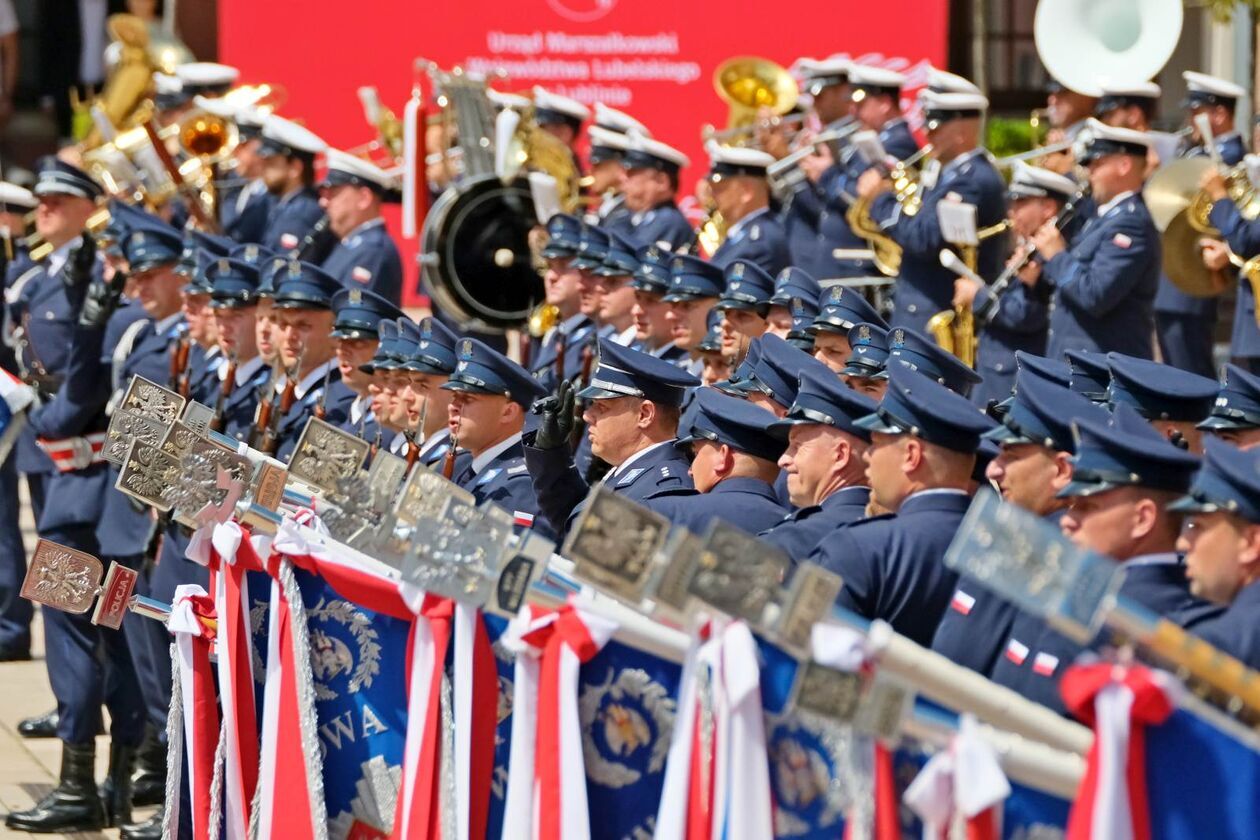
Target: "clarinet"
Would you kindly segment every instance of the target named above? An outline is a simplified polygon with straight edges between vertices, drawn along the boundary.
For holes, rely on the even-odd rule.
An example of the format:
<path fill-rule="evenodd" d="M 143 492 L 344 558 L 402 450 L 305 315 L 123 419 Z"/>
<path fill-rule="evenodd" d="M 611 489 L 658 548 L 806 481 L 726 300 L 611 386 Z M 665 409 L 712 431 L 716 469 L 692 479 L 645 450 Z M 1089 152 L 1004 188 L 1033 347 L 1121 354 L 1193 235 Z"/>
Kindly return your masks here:
<path fill-rule="evenodd" d="M 317 264 L 321 264 L 331 252 L 336 243 L 337 238 L 331 229 L 329 216 L 325 214 L 316 222 L 298 247 L 291 252 L 291 257 L 297 260 Z"/>
<path fill-rule="evenodd" d="M 984 306 L 975 310 L 974 316 L 977 329 L 986 326 L 996 315 L 1001 303 L 1001 296 L 1006 292 L 1018 275 L 1036 256 L 1037 248 L 1030 244 L 1022 259 L 1006 267 L 989 288 L 989 294 Z M 1088 189 L 1083 189 L 1067 201 L 1054 218 L 1053 222 L 1056 230 L 1062 231 L 1075 215 L 1078 206 L 1088 193 Z"/>

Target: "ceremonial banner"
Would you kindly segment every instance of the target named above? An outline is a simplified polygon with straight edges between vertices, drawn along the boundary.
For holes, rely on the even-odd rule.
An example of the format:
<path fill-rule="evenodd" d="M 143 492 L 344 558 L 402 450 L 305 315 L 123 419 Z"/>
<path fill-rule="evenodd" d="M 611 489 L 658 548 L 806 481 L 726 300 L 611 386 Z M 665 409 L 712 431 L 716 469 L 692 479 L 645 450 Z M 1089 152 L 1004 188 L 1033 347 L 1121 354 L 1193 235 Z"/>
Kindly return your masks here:
<path fill-rule="evenodd" d="M 535 83 L 588 104 L 599 102 L 628 112 L 648 126 L 656 137 L 688 154 L 693 164 L 683 173 L 681 197 L 694 206 L 693 185 L 706 166 L 699 130 L 704 122 L 724 127 L 728 120 L 727 107 L 714 92 L 712 77 L 721 61 L 739 55 L 761 55 L 788 67 L 800 56 L 825 57 L 839 52 L 910 72 L 907 105 L 924 80 L 927 61 L 945 66 L 950 9 L 946 0 L 889 0 L 876 4 L 847 0 L 799 0 L 786 16 L 752 0 L 732 0 L 718 7 L 651 0 L 546 0 L 517 4 L 484 0 L 426 5 L 422 10 L 409 0 L 376 0 L 347 15 L 343 4 L 329 0 L 301 4 L 219 0 L 219 60 L 241 68 L 243 82 L 277 82 L 288 91 L 282 115 L 299 119 L 335 147 L 352 148 L 375 138 L 375 128 L 367 123 L 356 89 L 367 84 L 379 88 L 382 102 L 401 117 L 412 86 L 413 60 L 418 57 L 492 76 L 500 68 L 509 77 L 493 84 L 504 91 L 527 91 Z M 404 248 L 404 264 L 413 278 L 414 239 Z M 395 212 L 388 225 L 396 236 L 401 229 Z M 412 38 L 391 37 L 399 29 L 417 33 Z M 313 21 L 335 21 L 335 25 L 308 26 Z M 297 31 L 302 37 L 274 37 Z M 888 24 L 910 20 L 911 26 Z"/>

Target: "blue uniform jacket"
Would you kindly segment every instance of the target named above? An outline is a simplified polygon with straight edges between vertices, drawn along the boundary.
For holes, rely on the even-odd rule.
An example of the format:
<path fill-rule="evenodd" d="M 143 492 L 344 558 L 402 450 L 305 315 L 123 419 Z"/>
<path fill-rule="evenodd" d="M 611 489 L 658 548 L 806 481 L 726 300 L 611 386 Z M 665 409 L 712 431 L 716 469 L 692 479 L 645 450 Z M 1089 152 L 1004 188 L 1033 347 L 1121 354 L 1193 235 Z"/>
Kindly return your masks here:
<path fill-rule="evenodd" d="M 796 563 L 810 557 L 819 544 L 838 528 L 865 519 L 870 490 L 865 487 L 847 487 L 834 492 L 820 504 L 801 508 L 792 512 L 779 522 L 759 535 L 762 540 L 781 549 Z"/>
<path fill-rule="evenodd" d="M 234 385 L 223 402 L 221 429 L 222 433 L 239 441 L 249 442 L 254 430 L 260 396 L 271 380 L 272 369 L 263 363 L 242 383 Z"/>
<path fill-rule="evenodd" d="M 577 315 L 555 327 L 538 345 L 529 363 L 532 374 L 548 391 L 554 392 L 558 386 L 555 367 L 563 330 L 567 332 L 564 341 L 564 377 L 570 380 L 581 375 L 584 348 L 590 345 L 595 328 L 594 324 L 587 316 Z"/>
<path fill-rule="evenodd" d="M 1154 304 L 1154 311 L 1167 314 L 1196 316 L 1214 323 L 1217 314 L 1218 302 L 1217 297 L 1197 297 L 1186 294 L 1177 288 L 1162 272 Z M 1216 138 L 1216 146 L 1224 164 L 1228 166 L 1234 166 L 1242 160 L 1246 153 L 1241 137 L 1236 131 Z M 1187 151 L 1184 157 L 1207 157 L 1207 152 L 1201 145 Z"/>
<path fill-rule="evenodd" d="M 1152 357 L 1153 310 L 1152 305 L 1160 273 L 1161 257 L 1159 234 L 1140 194 L 1134 193 L 1107 209 L 1105 214 L 1089 220 L 1069 248 L 1045 262 L 1042 275 L 1054 285 L 1047 352 L 1048 358 L 1061 359 L 1067 349 L 1122 353 L 1148 359 Z"/>
<path fill-rule="evenodd" d="M 1243 218 L 1233 200 L 1228 197 L 1214 203 L 1209 217 L 1212 224 L 1223 236 L 1233 252 L 1246 260 L 1260 253 L 1260 221 L 1248 221 Z M 1257 325 L 1255 309 L 1256 299 L 1250 281 L 1239 272 L 1238 277 L 1238 291 L 1231 337 L 1231 357 L 1260 357 L 1260 329 Z"/>
<path fill-rule="evenodd" d="M 1260 669 L 1260 607 L 1260 583 L 1254 582 L 1241 589 L 1236 598 L 1221 614 L 1198 625 L 1195 630 L 1197 634 L 1224 652 L 1238 659 L 1251 669 Z"/>
<path fill-rule="evenodd" d="M 223 197 L 220 203 L 221 209 L 221 227 L 223 234 L 240 243 L 260 243 L 266 234 L 268 221 L 275 198 L 263 188 L 251 193 L 243 208 L 238 213 L 237 200 L 241 191 L 236 189 Z"/>
<path fill-rule="evenodd" d="M 850 205 L 849 197 L 856 196 L 858 179 L 872 166 L 854 146 L 848 145 L 842 151 L 840 159 L 825 172 L 812 190 L 803 185 L 792 198 L 793 205 L 803 202 L 798 211 L 804 216 L 816 214 L 816 238 L 808 264 L 796 262 L 818 278 L 868 276 L 878 274 L 872 260 L 836 260 L 832 252 L 837 248 L 867 250 L 871 247 L 868 242 L 855 234 L 845 218 Z M 919 146 L 904 119 L 897 118 L 885 124 L 877 134 L 887 154 L 899 160 L 905 160 L 918 152 Z"/>
<path fill-rule="evenodd" d="M 274 200 L 267 218 L 265 233 L 261 244 L 269 249 L 282 253 L 288 253 L 300 247 L 304 239 L 316 222 L 324 215 L 319 203 L 317 192 L 312 188 L 302 188 L 288 196 Z"/>
<path fill-rule="evenodd" d="M 558 536 L 563 537 L 572 525 L 590 489 L 565 446 L 541 450 L 534 445 L 536 432 L 527 432 L 523 438 L 524 460 L 533 484 L 540 508 Z M 692 487 L 688 462 L 671 441 L 654 447 L 616 477 L 610 471 L 606 479 L 606 486 L 633 501 L 642 502 L 654 494 L 663 490 Z"/>
<path fill-rule="evenodd" d="M 491 501 L 513 515 L 520 513 L 533 517 L 532 530 L 550 539 L 554 539 L 555 534 L 548 519 L 542 514 L 525 461 L 523 446 L 518 441 L 494 458 L 478 473 L 473 473 L 471 457 L 466 460 L 461 471 L 457 463 L 456 483 L 473 494 L 478 505 Z"/>
<path fill-rule="evenodd" d="M 963 575 L 959 579 L 947 609 L 941 619 L 931 643 L 932 650 L 944 656 L 953 662 L 985 675 L 989 673 L 1002 652 L 1017 616 L 1021 613 L 1017 607 L 969 576 Z"/>
<path fill-rule="evenodd" d="M 104 511 L 97 525 L 96 534 L 102 554 L 113 557 L 127 557 L 141 555 L 145 549 L 155 521 L 150 508 L 137 509 L 137 503 L 113 486 L 119 474 L 118 468 L 111 465 L 109 469 L 109 488 L 105 493 L 103 503 Z M 115 372 L 115 378 L 124 390 L 133 375 L 138 375 L 162 385 L 170 384 L 170 352 L 184 326 L 182 315 L 158 331 L 152 322 L 146 323 L 135 336 L 130 352 L 124 358 L 121 370 Z"/>
<path fill-rule="evenodd" d="M 695 238 L 695 232 L 684 215 L 671 199 L 641 214 L 627 212 L 629 227 L 627 235 L 635 244 L 641 246 L 654 244 L 663 249 L 675 252 L 684 247 L 692 244 Z M 606 219 L 600 226 L 607 228 L 609 224 Z M 622 233 L 621 226 L 611 228 Z"/>
<path fill-rule="evenodd" d="M 325 387 L 324 380 L 319 380 L 302 396 L 295 399 L 289 411 L 280 418 L 278 430 L 276 458 L 282 462 L 287 463 L 308 421 L 314 414 L 316 407 L 320 404 Z M 325 415 L 323 419 L 331 425 L 339 426 L 345 421 L 345 413 L 348 403 L 335 402 L 330 398 L 324 401 Z M 340 373 L 334 361 L 328 374 L 327 387 L 331 387 L 340 381 Z"/>
<path fill-rule="evenodd" d="M 787 511 L 778 501 L 770 484 L 755 478 L 738 477 L 722 480 L 706 493 L 685 490 L 663 491 L 645 500 L 645 506 L 667 517 L 673 525 L 680 526 L 697 535 L 703 535 L 713 518 L 719 518 L 752 534 L 760 533 L 781 520 Z"/>
<path fill-rule="evenodd" d="M 724 268 L 737 260 L 746 260 L 752 262 L 774 276 L 790 264 L 786 235 L 779 218 L 767 207 L 753 213 L 731 226 L 725 239 L 709 261 L 715 265 Z"/>
<path fill-rule="evenodd" d="M 189 390 L 188 399 L 213 408 L 221 388 L 220 369 L 227 364 L 227 360 L 220 351 L 210 354 L 200 348 L 195 348 L 197 352 L 189 363 Z"/>
<path fill-rule="evenodd" d="M 996 315 L 980 332 L 975 369 L 984 379 L 973 390 L 971 398 L 977 405 L 984 406 L 991 400 L 1004 400 L 1013 389 L 1016 371 L 1015 352 L 1021 350 L 1039 356 L 1045 353 L 1049 323 L 1049 305 L 1050 289 L 1048 283 L 1042 282 L 1032 289 L 1016 279 L 1002 296 Z M 980 289 L 973 307 L 980 308 L 989 297 L 986 289 Z"/>
<path fill-rule="evenodd" d="M 378 436 L 384 436 L 371 408 L 369 398 L 363 397 L 362 413 L 351 410 L 359 395 L 353 392 L 342 380 L 330 384 L 327 405 L 334 405 L 338 407 L 338 414 L 345 416 L 336 424 L 338 428 L 371 443 L 376 442 Z"/>
<path fill-rule="evenodd" d="M 812 560 L 840 575 L 845 582 L 836 604 L 871 619 L 882 619 L 890 623 L 897 632 L 924 646 L 928 646 L 955 590 L 958 575 L 943 564 L 944 555 L 972 499 L 962 492 L 927 492 L 911 495 L 894 515 L 877 516 L 840 529 L 820 545 Z"/>
<path fill-rule="evenodd" d="M 1008 644 L 1004 655 L 996 661 L 991 677 L 994 681 L 1018 692 L 1027 698 L 1065 714 L 1066 709 L 1058 690 L 1059 677 L 1086 649 L 1095 649 L 1110 635 L 1106 630 L 1088 645 L 1082 645 L 1062 635 L 1042 621 L 1021 615 L 1012 629 L 1011 639 L 1018 642 L 1019 648 Z M 1119 598 L 1132 601 L 1188 630 L 1221 614 L 1221 608 L 1190 594 L 1184 566 L 1179 563 L 1124 565 L 1124 578 L 1118 593 Z"/>
<path fill-rule="evenodd" d="M 324 270 L 348 288 L 364 287 L 380 295 L 396 305 L 401 304 L 402 265 L 397 247 L 387 230 L 383 219 L 378 218 L 365 223 L 345 237 L 335 246 L 322 265 Z"/>
<path fill-rule="evenodd" d="M 903 215 L 894 195 L 890 191 L 879 195 L 872 201 L 871 216 L 902 249 L 900 274 L 894 287 L 894 310 L 891 324 L 923 331 L 932 314 L 951 308 L 956 275 L 940 264 L 940 251 L 948 246 L 943 237 L 936 206 L 944 200 L 963 202 L 977 206 L 977 228 L 987 228 L 1006 218 L 1005 184 L 987 152 L 977 149 L 941 167 L 936 184 L 924 191 L 922 205 L 914 216 Z M 979 244 L 976 270 L 982 277 L 993 278 L 1000 272 L 1007 249 L 1004 236 L 990 236 Z"/>

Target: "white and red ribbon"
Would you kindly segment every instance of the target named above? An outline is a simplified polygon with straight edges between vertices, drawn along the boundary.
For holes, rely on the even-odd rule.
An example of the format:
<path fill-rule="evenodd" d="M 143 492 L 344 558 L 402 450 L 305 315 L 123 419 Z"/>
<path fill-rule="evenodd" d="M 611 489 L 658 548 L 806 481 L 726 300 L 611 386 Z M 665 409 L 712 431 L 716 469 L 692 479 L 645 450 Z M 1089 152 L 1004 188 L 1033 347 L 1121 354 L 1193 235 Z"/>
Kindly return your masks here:
<path fill-rule="evenodd" d="M 580 665 L 595 656 L 616 631 L 616 623 L 568 603 L 556 610 L 527 604 L 506 630 L 503 642 L 516 653 L 511 755 L 504 823 L 522 836 L 542 840 L 578 840 L 591 837 L 578 702 Z"/>
<path fill-rule="evenodd" d="M 215 605 L 219 620 L 216 644 L 221 707 L 225 737 L 223 755 L 223 836 L 228 840 L 247 840 L 252 801 L 257 784 L 259 765 L 258 713 L 255 701 L 249 590 L 247 571 L 262 571 L 262 564 L 247 533 L 235 522 L 229 521 L 196 531 L 186 551 L 187 558 L 208 567 L 213 574 Z"/>
<path fill-rule="evenodd" d="M 996 752 L 980 735 L 974 716 L 963 715 L 958 733 L 953 738 L 948 748 L 937 753 L 927 762 L 905 792 L 903 799 L 906 805 L 920 817 L 924 825 L 923 840 L 948 840 L 955 835 L 956 823 L 964 823 L 966 840 L 998 840 L 1001 836 L 999 806 L 1011 793 L 1010 784 L 1002 770 Z"/>
<path fill-rule="evenodd" d="M 1075 665 L 1062 676 L 1059 689 L 1070 712 L 1095 730 L 1095 739 L 1087 758 L 1086 770 L 1069 817 L 1066 840 L 1151 840 L 1150 815 L 1145 774 L 1145 728 L 1165 721 L 1176 708 L 1175 683 L 1166 674 L 1139 666 L 1127 666 L 1105 663 Z"/>
<path fill-rule="evenodd" d="M 672 738 L 662 799 L 658 813 L 656 837 L 668 840 L 741 840 L 773 836 L 773 807 L 760 685 L 759 658 L 754 637 L 744 622 L 714 622 L 699 627 L 684 666 L 679 705 L 680 712 Z M 711 725 L 711 739 L 703 738 L 702 706 L 698 683 L 702 670 L 709 674 Z"/>
<path fill-rule="evenodd" d="M 217 818 L 217 804 L 212 800 L 211 785 L 220 733 L 220 725 L 213 671 L 210 661 L 210 649 L 215 631 L 215 613 L 213 601 L 199 585 L 181 585 L 176 588 L 167 627 L 175 638 L 177 668 L 174 673 L 182 716 L 183 734 L 189 774 L 188 783 L 192 811 L 191 820 L 194 840 L 208 840 L 211 836 L 211 825 Z M 178 826 L 179 812 L 178 796 L 167 805 L 166 826 Z"/>

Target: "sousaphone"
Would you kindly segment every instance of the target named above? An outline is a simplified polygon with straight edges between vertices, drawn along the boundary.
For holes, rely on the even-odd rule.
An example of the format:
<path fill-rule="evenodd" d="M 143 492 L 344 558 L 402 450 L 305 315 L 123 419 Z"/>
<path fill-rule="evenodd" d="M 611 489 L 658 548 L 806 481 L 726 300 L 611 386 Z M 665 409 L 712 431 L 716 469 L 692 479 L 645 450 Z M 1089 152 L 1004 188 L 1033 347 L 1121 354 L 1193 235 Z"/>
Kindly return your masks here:
<path fill-rule="evenodd" d="M 1100 96 L 1102 80 L 1115 84 L 1143 82 L 1155 76 L 1170 59 L 1179 39 L 1183 20 L 1182 0 L 1040 0 L 1035 13 L 1034 34 L 1038 54 L 1051 75 L 1069 89 L 1091 96 Z"/>

